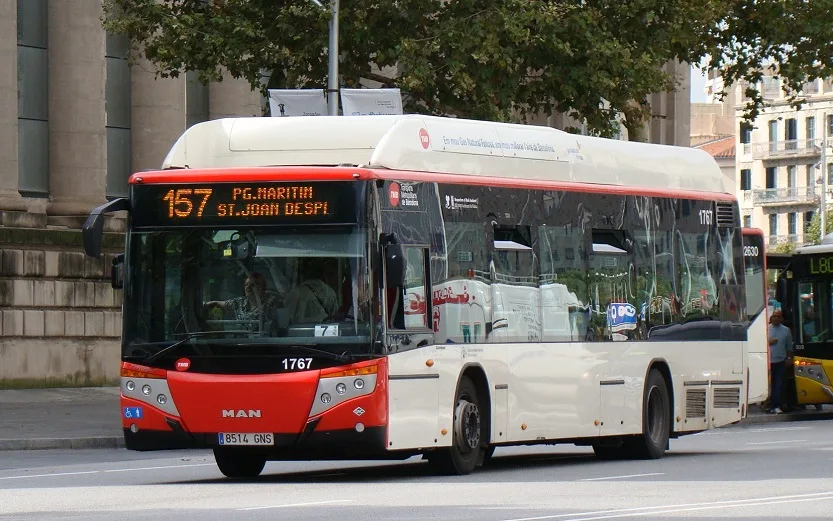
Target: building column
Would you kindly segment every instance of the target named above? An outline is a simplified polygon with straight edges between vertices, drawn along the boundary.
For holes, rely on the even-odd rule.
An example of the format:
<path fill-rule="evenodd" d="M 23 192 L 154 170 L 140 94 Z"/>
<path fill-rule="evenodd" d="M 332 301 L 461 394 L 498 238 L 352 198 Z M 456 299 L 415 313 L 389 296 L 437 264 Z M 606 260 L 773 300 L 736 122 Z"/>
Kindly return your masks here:
<path fill-rule="evenodd" d="M 227 75 L 222 82 L 214 82 L 210 84 L 209 93 L 209 120 L 233 117 L 242 117 L 261 116 L 261 96 L 259 91 L 252 91 L 250 84 L 245 79 L 235 79 Z"/>
<path fill-rule="evenodd" d="M 179 78 L 155 78 L 155 66 L 144 59 L 137 59 L 131 70 L 132 105 L 131 110 L 131 143 L 133 172 L 139 172 L 144 170 L 159 169 L 173 145 L 186 128 L 186 75 L 182 74 Z"/>
<path fill-rule="evenodd" d="M 0 210 L 26 210 L 26 205 L 18 190 L 18 127 L 17 62 L 18 58 L 17 39 L 11 35 L 17 35 L 17 0 L 0 0 L 0 34 L 5 35 L 0 41 Z"/>
<path fill-rule="evenodd" d="M 676 90 L 669 92 L 660 92 L 652 94 L 649 98 L 651 109 L 651 119 L 648 125 L 648 142 L 659 144 L 689 147 L 690 143 L 691 114 L 690 93 L 691 78 L 689 65 L 673 61 L 668 63 L 663 67 L 664 71 L 673 76 L 677 83 Z"/>
<path fill-rule="evenodd" d="M 49 37 L 49 67 L 50 203 L 47 207 L 47 215 L 70 216 L 85 215 L 96 205 L 105 201 L 106 166 L 106 115 L 105 95 L 106 63 L 105 58 L 106 36 L 101 24 L 102 11 L 101 0 L 49 1 L 48 31 Z"/>

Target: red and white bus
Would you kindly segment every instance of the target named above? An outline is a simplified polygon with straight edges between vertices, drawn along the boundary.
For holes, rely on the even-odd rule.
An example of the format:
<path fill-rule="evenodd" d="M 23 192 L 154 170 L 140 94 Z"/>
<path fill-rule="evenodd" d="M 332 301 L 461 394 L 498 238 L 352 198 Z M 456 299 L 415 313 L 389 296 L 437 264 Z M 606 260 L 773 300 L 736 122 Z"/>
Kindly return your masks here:
<path fill-rule="evenodd" d="M 440 471 L 465 475 L 487 460 L 497 446 L 568 443 L 592 446 L 599 457 L 661 458 L 671 438 L 737 422 L 746 415 L 747 375 L 759 375 L 766 361 L 749 356 L 742 235 L 734 189 L 710 156 L 699 150 L 571 135 L 551 128 L 421 116 L 246 118 L 206 122 L 190 128 L 176 143 L 160 171 L 133 174 L 128 197 L 95 208 L 84 227 L 86 253 L 100 258 L 104 214 L 125 210 L 129 213 L 126 253 L 113 263 L 113 283 L 124 288 L 121 384 L 123 426 L 127 449 L 213 448 L 219 469 L 228 476 L 257 476 L 267 460 L 405 458 L 421 454 Z"/>
<path fill-rule="evenodd" d="M 768 308 L 767 304 L 768 296 L 766 277 L 766 259 L 764 233 L 760 228 L 742 228 L 746 294 L 746 315 L 749 322 L 747 347 L 748 369 L 747 405 L 762 403 L 768 398 L 769 388 L 769 379 Z"/>

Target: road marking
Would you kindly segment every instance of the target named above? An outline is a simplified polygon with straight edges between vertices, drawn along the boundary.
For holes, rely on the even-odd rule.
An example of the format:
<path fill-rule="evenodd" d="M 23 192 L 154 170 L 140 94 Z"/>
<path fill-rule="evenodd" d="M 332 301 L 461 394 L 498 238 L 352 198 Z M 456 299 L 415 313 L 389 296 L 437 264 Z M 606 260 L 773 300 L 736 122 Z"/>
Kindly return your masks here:
<path fill-rule="evenodd" d="M 794 443 L 805 442 L 808 440 L 782 440 L 778 441 L 758 442 L 748 442 L 747 445 L 768 445 L 773 444 L 790 443 Z"/>
<path fill-rule="evenodd" d="M 696 433 L 691 436 L 712 436 L 735 435 L 746 435 L 750 433 L 783 432 L 805 430 L 813 429 L 813 427 L 803 426 L 798 426 L 796 427 L 768 427 L 750 428 L 726 430 L 720 429 L 713 430 Z"/>
<path fill-rule="evenodd" d="M 192 467 L 213 466 L 216 464 L 212 463 L 206 463 L 204 464 L 198 464 L 176 465 L 165 466 L 145 467 L 136 468 L 114 469 L 101 471 L 101 472 L 108 473 L 125 472 L 136 471 L 153 470 L 164 469 L 179 468 Z"/>
<path fill-rule="evenodd" d="M 239 511 L 248 511 L 268 509 L 289 508 L 321 505 L 330 504 L 343 503 L 347 502 L 351 502 L 354 500 L 329 500 L 325 501 L 313 502 L 290 504 L 278 505 L 266 506 L 252 507 L 242 508 L 236 509 Z"/>
<path fill-rule="evenodd" d="M 130 468 L 105 470 L 87 471 L 60 473 L 11 476 L 0 477 L 0 480 L 5 480 L 33 478 L 60 476 L 85 475 L 104 473 L 126 472 L 135 471 L 153 470 L 175 468 L 199 467 L 206 466 L 214 466 L 213 462 L 203 464 L 192 464 L 150 467 Z"/>
<path fill-rule="evenodd" d="M 804 426 L 805 427 L 780 427 L 764 428 L 760 428 L 750 429 L 749 432 L 771 432 L 790 431 L 807 430 L 812 428 Z"/>
<path fill-rule="evenodd" d="M 741 507 L 823 500 L 833 500 L 833 492 L 766 497 L 754 499 L 727 500 L 708 503 L 692 503 L 671 505 L 636 507 L 632 508 L 591 511 L 586 512 L 510 519 L 505 521 L 536 521 L 556 519 L 563 519 L 567 521 L 586 521 L 662 514 L 689 511 L 724 508 Z M 598 516 L 596 517 L 574 517 L 576 516 Z"/>
<path fill-rule="evenodd" d="M 613 479 L 619 479 L 639 477 L 655 476 L 664 475 L 664 473 L 646 473 L 644 474 L 637 474 L 616 476 L 602 477 L 581 479 L 580 481 L 597 481 Z"/>
<path fill-rule="evenodd" d="M 8 480 L 14 479 L 33 478 L 44 477 L 63 476 L 78 475 L 91 474 L 95 474 L 100 472 L 98 471 L 83 471 L 81 472 L 74 472 L 60 473 L 48 474 L 30 475 L 12 476 L 4 477 L 0 477 L 0 480 Z"/>

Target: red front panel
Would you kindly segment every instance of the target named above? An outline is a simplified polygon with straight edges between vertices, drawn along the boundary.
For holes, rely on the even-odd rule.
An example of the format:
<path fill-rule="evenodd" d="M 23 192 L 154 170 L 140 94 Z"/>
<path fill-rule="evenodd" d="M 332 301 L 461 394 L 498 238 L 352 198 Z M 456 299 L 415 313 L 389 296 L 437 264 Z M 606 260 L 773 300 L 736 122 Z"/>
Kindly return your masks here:
<path fill-rule="evenodd" d="M 198 433 L 229 432 L 247 432 L 300 433 L 306 423 L 318 383 L 319 371 L 309 371 L 276 375 L 262 375 L 230 376 L 169 371 L 167 376 L 170 390 L 179 412 L 183 426 L 187 431 Z M 227 416 L 232 410 L 232 417 Z"/>

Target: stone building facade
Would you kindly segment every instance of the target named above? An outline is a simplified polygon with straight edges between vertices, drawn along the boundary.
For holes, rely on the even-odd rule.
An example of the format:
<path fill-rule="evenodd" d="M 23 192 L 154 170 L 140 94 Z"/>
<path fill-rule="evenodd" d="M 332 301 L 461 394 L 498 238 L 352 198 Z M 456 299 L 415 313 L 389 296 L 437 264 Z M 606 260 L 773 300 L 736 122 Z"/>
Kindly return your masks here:
<path fill-rule="evenodd" d="M 123 220 L 113 219 L 107 225 L 105 257 L 97 262 L 84 256 L 79 228 L 89 210 L 110 198 L 125 195 L 130 172 L 158 168 L 173 143 L 189 125 L 212 118 L 261 115 L 261 97 L 244 82 L 229 80 L 203 87 L 190 75 L 176 79 L 157 79 L 149 63 L 127 64 L 128 43 L 105 33 L 101 26 L 102 0 L 0 0 L 0 316 L 0 386 L 39 385 L 94 385 L 114 380 L 118 375 L 121 295 L 109 286 L 109 268 L 112 255 L 123 250 Z"/>
<path fill-rule="evenodd" d="M 203 87 L 191 73 L 176 79 L 157 79 L 151 65 L 141 62 L 128 66 L 129 45 L 124 39 L 106 34 L 101 26 L 102 0 L 0 0 L 0 387 L 36 385 L 92 385 L 114 381 L 118 375 L 121 295 L 108 284 L 111 256 L 123 250 L 123 218 L 108 221 L 104 258 L 98 261 L 84 257 L 79 229 L 89 211 L 109 198 L 126 195 L 129 173 L 159 167 L 172 144 L 189 125 L 205 120 L 233 116 L 261 115 L 264 100 L 244 82 L 230 79 Z M 685 77 L 680 93 L 654 95 L 655 115 L 649 128 L 649 141 L 687 146 L 688 114 L 687 68 L 673 65 Z M 558 127 L 561 121 L 557 116 L 548 123 Z"/>

